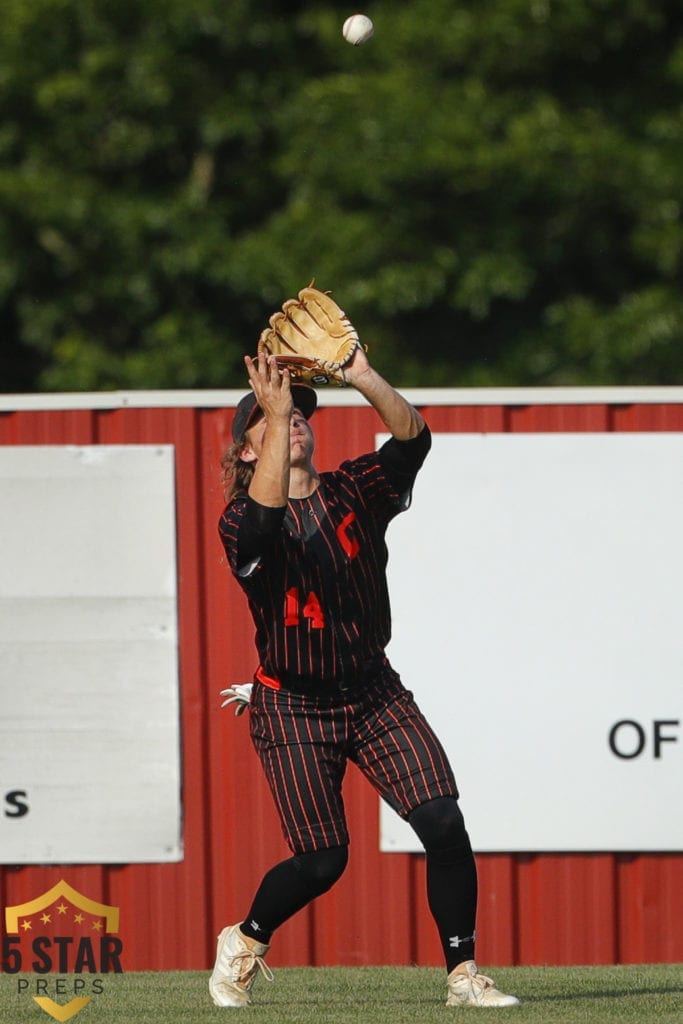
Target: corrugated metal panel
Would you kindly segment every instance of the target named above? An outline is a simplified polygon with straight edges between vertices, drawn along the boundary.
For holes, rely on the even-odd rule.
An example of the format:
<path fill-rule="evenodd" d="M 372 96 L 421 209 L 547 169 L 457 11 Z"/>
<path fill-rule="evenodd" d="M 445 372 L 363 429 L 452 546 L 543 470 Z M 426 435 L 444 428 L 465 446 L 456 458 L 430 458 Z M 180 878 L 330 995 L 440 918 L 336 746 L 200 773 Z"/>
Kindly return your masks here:
<path fill-rule="evenodd" d="M 166 408 L 158 395 L 147 405 L 60 409 L 53 395 L 50 408 L 13 411 L 5 399 L 0 416 L 0 444 L 171 443 L 176 447 L 180 645 L 184 786 L 185 860 L 177 865 L 0 867 L 0 900 L 3 907 L 32 899 L 63 877 L 92 898 L 120 906 L 125 969 L 206 969 L 213 960 L 215 936 L 224 923 L 240 918 L 255 884 L 276 859 L 287 855 L 267 788 L 251 750 L 244 721 L 221 712 L 219 691 L 230 682 L 249 679 L 254 666 L 253 629 L 245 604 L 223 562 L 215 525 L 223 504 L 217 466 L 229 434 L 231 410 L 182 403 Z M 683 960 L 683 854 L 480 855 L 479 959 L 492 964 L 677 962 Z M 270 958 L 273 965 L 442 963 L 436 930 L 426 909 L 424 859 L 416 854 L 380 854 L 377 798 L 352 767 L 345 787 L 352 837 L 350 868 L 335 888 L 281 929 Z M 527 394 L 488 404 L 479 391 L 472 405 L 425 399 L 425 412 L 434 432 L 683 430 L 683 404 L 677 401 L 594 401 L 528 402 Z M 330 405 L 328 397 L 316 416 L 317 462 L 323 468 L 372 447 L 378 426 L 375 414 L 364 406 Z"/>

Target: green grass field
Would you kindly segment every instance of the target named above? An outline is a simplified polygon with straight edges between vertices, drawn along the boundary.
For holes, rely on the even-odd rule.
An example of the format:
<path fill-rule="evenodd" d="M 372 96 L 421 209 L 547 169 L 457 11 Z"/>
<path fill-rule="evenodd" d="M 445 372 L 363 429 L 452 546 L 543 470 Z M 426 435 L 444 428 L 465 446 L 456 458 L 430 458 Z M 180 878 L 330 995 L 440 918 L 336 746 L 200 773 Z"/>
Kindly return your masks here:
<path fill-rule="evenodd" d="M 72 1019 L 81 1024 L 201 1024 L 242 1017 L 255 1024 L 425 1024 L 479 1016 L 542 1024 L 600 1024 L 607 1022 L 633 1024 L 683 1024 L 683 964 L 608 967 L 486 968 L 500 989 L 516 994 L 522 1001 L 521 1007 L 502 1009 L 446 1008 L 444 972 L 438 969 L 410 967 L 277 969 L 272 985 L 259 978 L 254 989 L 254 1004 L 245 1011 L 214 1008 L 207 990 L 208 972 L 133 973 L 101 978 L 103 989 Z M 34 1002 L 37 975 L 0 975 L 0 1023 L 5 1024 L 46 1024 L 52 1019 Z M 63 977 L 62 994 L 55 991 L 56 976 L 47 976 L 47 994 L 62 1006 L 73 997 L 74 976 Z M 18 991 L 21 979 L 30 987 Z M 86 986 L 93 983 L 83 974 Z"/>

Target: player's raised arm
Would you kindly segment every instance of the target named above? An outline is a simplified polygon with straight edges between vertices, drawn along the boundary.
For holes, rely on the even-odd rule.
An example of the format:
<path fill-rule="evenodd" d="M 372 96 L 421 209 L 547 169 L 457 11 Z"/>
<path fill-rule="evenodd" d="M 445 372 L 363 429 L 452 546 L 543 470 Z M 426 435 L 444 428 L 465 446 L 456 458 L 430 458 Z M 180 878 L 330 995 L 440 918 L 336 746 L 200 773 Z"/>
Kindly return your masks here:
<path fill-rule="evenodd" d="M 351 360 L 344 368 L 347 382 L 357 389 L 376 410 L 390 433 L 398 440 L 409 440 L 419 435 L 425 426 L 425 422 L 419 412 L 382 377 L 371 365 L 363 349 L 359 347 L 355 351 Z"/>
<path fill-rule="evenodd" d="M 257 465 L 249 487 L 249 496 L 261 505 L 278 509 L 287 505 L 290 475 L 290 425 L 293 403 L 288 372 L 280 373 L 274 359 L 268 359 L 261 353 L 255 361 L 246 356 L 245 363 L 253 391 L 264 415 L 249 431 L 249 440 L 240 456 L 243 461 L 253 461 Z"/>

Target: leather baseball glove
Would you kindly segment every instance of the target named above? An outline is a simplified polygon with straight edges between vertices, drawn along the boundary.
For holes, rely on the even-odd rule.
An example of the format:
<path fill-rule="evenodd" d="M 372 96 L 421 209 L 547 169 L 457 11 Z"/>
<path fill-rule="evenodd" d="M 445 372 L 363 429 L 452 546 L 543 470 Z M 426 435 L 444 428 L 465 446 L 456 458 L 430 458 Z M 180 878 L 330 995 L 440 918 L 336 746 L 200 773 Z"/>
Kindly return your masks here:
<path fill-rule="evenodd" d="M 301 290 L 297 299 L 289 299 L 283 303 L 282 310 L 275 313 L 269 318 L 270 327 L 262 331 L 258 344 L 258 351 L 275 356 L 279 367 L 288 369 L 293 381 L 318 386 L 332 383 L 341 386 L 347 386 L 343 368 L 351 359 L 359 342 L 358 334 L 347 316 L 328 293 L 314 288 L 312 282 L 310 286 Z"/>

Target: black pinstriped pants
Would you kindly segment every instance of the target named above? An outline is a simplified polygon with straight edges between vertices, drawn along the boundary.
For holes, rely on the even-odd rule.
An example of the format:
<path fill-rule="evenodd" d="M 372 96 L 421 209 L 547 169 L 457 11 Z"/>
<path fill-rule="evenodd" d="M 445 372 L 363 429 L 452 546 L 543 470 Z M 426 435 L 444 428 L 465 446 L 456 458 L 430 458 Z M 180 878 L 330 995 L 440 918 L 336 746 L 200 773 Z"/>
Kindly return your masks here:
<path fill-rule="evenodd" d="M 342 782 L 348 760 L 354 762 L 388 804 L 403 818 L 426 801 L 443 796 L 459 796 L 456 783 L 444 750 L 408 690 L 404 688 L 397 673 L 386 663 L 377 676 L 342 694 L 323 697 L 278 690 L 256 683 L 252 697 L 250 721 L 251 738 L 262 764 L 276 804 L 286 842 L 294 854 L 345 845 L 349 840 L 342 797 Z"/>

